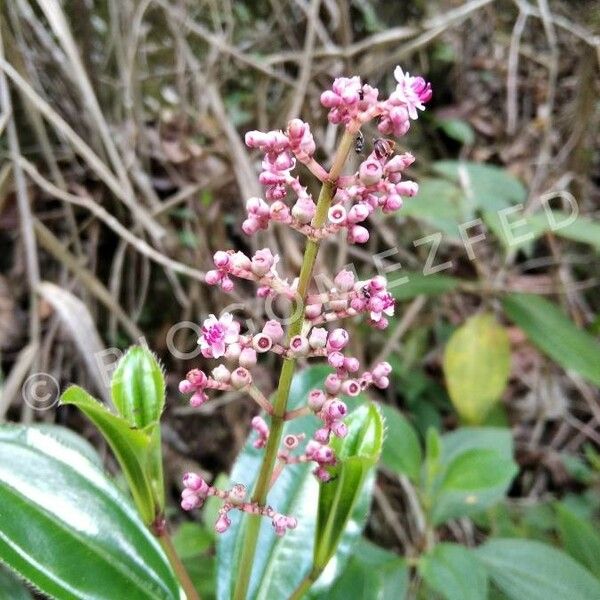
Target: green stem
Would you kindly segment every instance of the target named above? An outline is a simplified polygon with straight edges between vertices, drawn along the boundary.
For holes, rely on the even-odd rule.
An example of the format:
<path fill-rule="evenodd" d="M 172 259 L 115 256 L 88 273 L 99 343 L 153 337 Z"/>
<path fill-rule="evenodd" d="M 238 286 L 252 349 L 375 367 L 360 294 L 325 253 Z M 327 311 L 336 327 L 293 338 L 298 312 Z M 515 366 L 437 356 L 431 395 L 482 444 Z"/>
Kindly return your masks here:
<path fill-rule="evenodd" d="M 312 585 L 318 578 L 322 572 L 322 569 L 313 569 L 300 583 L 294 591 L 289 598 L 289 600 L 301 600 L 304 594 L 309 590 Z"/>
<path fill-rule="evenodd" d="M 179 581 L 186 595 L 187 600 L 200 600 L 200 596 L 198 595 L 186 569 L 178 555 L 175 549 L 170 536 L 165 526 L 165 528 L 158 534 L 157 538 L 161 545 Z"/>
<path fill-rule="evenodd" d="M 273 404 L 273 411 L 269 436 L 253 495 L 251 500 L 261 505 L 265 504 L 280 444 L 289 393 L 295 369 L 296 358 L 287 358 L 283 360 L 278 386 Z M 312 224 L 316 228 L 324 226 L 336 187 L 336 182 L 341 173 L 356 134 L 345 131 L 338 148 L 327 180 L 323 182 L 317 203 L 316 212 Z M 247 515 L 245 536 L 239 566 L 239 572 L 234 593 L 234 600 L 245 600 L 247 594 L 260 527 L 260 517 L 255 515 Z M 296 309 L 296 316 L 288 328 L 287 341 L 301 333 L 304 322 L 305 302 L 320 244 L 320 241 L 308 240 L 304 253 L 297 290 L 298 305 Z"/>

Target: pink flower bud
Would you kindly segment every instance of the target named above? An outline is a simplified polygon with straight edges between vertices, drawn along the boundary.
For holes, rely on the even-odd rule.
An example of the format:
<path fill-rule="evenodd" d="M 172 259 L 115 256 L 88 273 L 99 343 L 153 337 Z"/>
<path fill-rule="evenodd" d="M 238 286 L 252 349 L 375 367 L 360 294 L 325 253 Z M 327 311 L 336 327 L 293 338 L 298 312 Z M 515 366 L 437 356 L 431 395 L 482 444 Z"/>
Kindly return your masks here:
<path fill-rule="evenodd" d="M 259 416 L 256 416 L 252 419 L 251 424 L 252 428 L 262 437 L 268 437 L 270 431 L 266 423 L 263 418 Z"/>
<path fill-rule="evenodd" d="M 322 304 L 311 304 L 306 306 L 305 311 L 305 315 L 307 319 L 316 319 L 321 315 L 322 311 Z"/>
<path fill-rule="evenodd" d="M 369 159 L 363 162 L 362 162 L 359 168 L 359 177 L 362 183 L 366 186 L 374 185 L 380 181 L 383 175 L 383 170 L 380 163 L 377 160 Z"/>
<path fill-rule="evenodd" d="M 307 198 L 299 198 L 292 208 L 292 216 L 296 219 L 301 223 L 306 224 L 310 223 L 314 216 L 316 211 L 316 205 L 311 199 Z"/>
<path fill-rule="evenodd" d="M 263 333 L 259 333 L 253 337 L 252 343 L 254 348 L 257 352 L 262 353 L 269 351 L 272 347 L 273 343 L 272 339 L 267 335 Z"/>
<path fill-rule="evenodd" d="M 381 291 L 387 289 L 387 281 L 384 277 L 379 275 L 371 279 L 369 283 L 370 288 L 374 291 Z"/>
<path fill-rule="evenodd" d="M 349 243 L 358 244 L 362 244 L 366 243 L 369 239 L 369 233 L 367 229 L 359 225 L 354 225 L 349 229 L 347 238 Z"/>
<path fill-rule="evenodd" d="M 241 367 L 250 368 L 257 364 L 257 354 L 255 349 L 250 347 L 246 347 L 241 350 L 238 360 Z"/>
<path fill-rule="evenodd" d="M 231 379 L 231 383 L 235 389 L 241 389 L 251 384 L 252 378 L 250 372 L 246 368 L 240 367 L 232 371 Z"/>
<path fill-rule="evenodd" d="M 346 210 L 343 206 L 339 205 L 334 205 L 329 209 L 328 214 L 329 221 L 333 224 L 338 225 L 344 224 L 346 220 L 347 215 Z"/>
<path fill-rule="evenodd" d="M 308 354 L 309 348 L 309 344 L 307 338 L 299 335 L 293 337 L 290 341 L 290 349 L 294 355 L 299 356 L 304 356 Z"/>
<path fill-rule="evenodd" d="M 320 327 L 313 327 L 310 332 L 308 339 L 309 344 L 311 348 L 316 349 L 320 349 L 325 347 L 327 342 L 328 334 L 327 329 Z"/>
<path fill-rule="evenodd" d="M 284 331 L 281 325 L 278 321 L 274 320 L 270 320 L 265 323 L 263 329 L 263 333 L 271 338 L 274 343 L 279 343 L 283 340 L 284 336 Z"/>
<path fill-rule="evenodd" d="M 212 376 L 214 380 L 220 383 L 228 383 L 230 379 L 231 374 L 229 370 L 225 366 L 221 364 L 212 370 Z"/>
<path fill-rule="evenodd" d="M 361 389 L 359 383 L 355 380 L 350 379 L 343 382 L 342 387 L 342 391 L 345 395 L 352 396 L 356 396 L 360 393 Z"/>
<path fill-rule="evenodd" d="M 195 473 L 188 472 L 183 475 L 183 485 L 190 490 L 197 493 L 201 496 L 206 496 L 209 489 L 209 486 L 203 478 Z"/>
<path fill-rule="evenodd" d="M 276 261 L 276 259 L 269 249 L 265 248 L 256 252 L 252 258 L 251 262 L 252 264 L 251 269 L 253 273 L 259 277 L 263 276 L 271 270 Z"/>
<path fill-rule="evenodd" d="M 375 380 L 374 379 L 374 384 L 380 389 L 386 389 L 389 385 L 390 382 L 388 377 L 382 377 Z"/>
<path fill-rule="evenodd" d="M 217 285 L 221 282 L 222 276 L 222 275 L 219 271 L 215 270 L 210 270 L 206 273 L 205 277 L 205 281 L 207 285 Z"/>
<path fill-rule="evenodd" d="M 228 269 L 231 264 L 231 256 L 229 253 L 222 251 L 218 251 L 214 254 L 213 258 L 215 266 L 219 269 Z"/>
<path fill-rule="evenodd" d="M 365 203 L 360 203 L 353 206 L 348 213 L 347 219 L 349 223 L 354 224 L 364 221 L 369 216 L 370 212 L 369 208 Z"/>
<path fill-rule="evenodd" d="M 342 270 L 335 276 L 334 283 L 336 288 L 343 292 L 347 292 L 352 290 L 355 284 L 355 276 L 351 271 L 347 270 Z"/>
<path fill-rule="evenodd" d="M 335 460 L 335 455 L 333 451 L 329 446 L 323 446 L 317 450 L 314 457 L 316 462 L 323 464 L 332 464 Z"/>
<path fill-rule="evenodd" d="M 205 373 L 198 369 L 192 369 L 187 373 L 186 378 L 195 389 L 203 389 L 206 387 L 208 379 Z"/>
<path fill-rule="evenodd" d="M 317 389 L 310 391 L 308 398 L 308 405 L 310 409 L 314 412 L 319 412 L 322 408 L 327 398 L 325 393 L 322 390 Z"/>
<path fill-rule="evenodd" d="M 327 108 L 333 108 L 341 104 L 342 100 L 337 94 L 329 90 L 328 90 L 321 93 L 320 100 L 322 105 Z"/>
<path fill-rule="evenodd" d="M 290 529 L 295 529 L 297 526 L 297 519 L 293 517 L 287 517 L 287 528 Z"/>
<path fill-rule="evenodd" d="M 329 439 L 330 433 L 330 431 L 328 427 L 322 427 L 324 428 L 317 429 L 313 435 L 314 439 L 315 440 L 321 443 L 327 443 Z"/>
<path fill-rule="evenodd" d="M 267 203 L 261 198 L 255 197 L 250 197 L 246 202 L 246 209 L 248 213 L 254 215 L 258 217 L 265 217 L 269 215 L 269 207 Z"/>
<path fill-rule="evenodd" d="M 402 181 L 396 185 L 396 190 L 399 195 L 411 197 L 415 196 L 418 192 L 418 184 L 413 181 Z"/>
<path fill-rule="evenodd" d="M 348 430 L 346 424 L 341 421 L 336 421 L 331 424 L 331 429 L 335 436 L 342 438 L 346 437 Z"/>
<path fill-rule="evenodd" d="M 189 401 L 190 406 L 197 408 L 204 404 L 208 399 L 208 397 L 203 391 L 199 391 L 194 393 L 191 397 Z"/>
<path fill-rule="evenodd" d="M 188 511 L 198 508 L 201 502 L 199 498 L 193 495 L 182 497 L 180 505 L 183 510 Z"/>
<path fill-rule="evenodd" d="M 215 531 L 220 534 L 225 532 L 231 524 L 230 520 L 225 513 L 221 513 L 215 525 Z"/>
<path fill-rule="evenodd" d="M 343 368 L 347 371 L 353 373 L 357 372 L 360 368 L 360 364 L 357 358 L 352 357 L 348 357 L 344 359 L 344 364 Z"/>
<path fill-rule="evenodd" d="M 186 379 L 181 381 L 180 380 L 178 388 L 181 394 L 186 394 L 190 393 L 194 391 L 194 386 Z"/>
<path fill-rule="evenodd" d="M 242 231 L 247 235 L 252 235 L 261 229 L 261 221 L 252 216 L 251 216 L 243 221 L 242 226 Z"/>
<path fill-rule="evenodd" d="M 344 348 L 348 344 L 349 340 L 349 336 L 348 331 L 342 328 L 337 328 L 330 333 L 327 339 L 327 350 L 338 351 Z"/>
<path fill-rule="evenodd" d="M 309 441 L 306 446 L 305 451 L 306 456 L 311 459 L 313 458 L 317 450 L 321 447 L 321 443 L 317 442 L 315 436 L 315 440 L 309 440 Z"/>
<path fill-rule="evenodd" d="M 345 403 L 337 399 L 332 399 L 327 401 L 323 407 L 323 413 L 328 419 L 333 421 L 338 420 L 344 417 L 347 413 L 347 408 Z M 342 384 L 342 390 L 345 388 Z"/>
<path fill-rule="evenodd" d="M 278 200 L 273 203 L 270 208 L 270 216 L 274 221 L 279 222 L 285 223 L 289 222 L 290 218 L 290 210 L 284 202 Z"/>
<path fill-rule="evenodd" d="M 392 371 L 391 365 L 387 362 L 379 362 L 372 370 L 372 374 L 374 378 L 386 377 L 390 375 Z"/>
<path fill-rule="evenodd" d="M 323 467 L 317 467 L 313 472 L 316 477 L 322 482 L 326 482 L 330 481 L 331 477 L 331 476 L 327 470 Z"/>
<path fill-rule="evenodd" d="M 382 207 L 382 211 L 387 214 L 394 212 L 398 210 L 402 207 L 403 203 L 402 197 L 396 194 L 392 194 L 387 196 L 384 202 Z"/>
<path fill-rule="evenodd" d="M 232 264 L 235 268 L 248 271 L 251 267 L 251 259 L 242 252 L 237 252 L 231 257 Z"/>
<path fill-rule="evenodd" d="M 343 368 L 345 358 L 343 354 L 339 352 L 335 351 L 329 354 L 327 358 L 328 358 L 328 364 L 334 368 L 339 369 Z"/>
<path fill-rule="evenodd" d="M 325 387 L 326 391 L 330 394 L 336 394 L 340 391 L 342 382 L 341 378 L 335 373 L 330 373 L 327 377 L 325 381 Z"/>
<path fill-rule="evenodd" d="M 234 284 L 233 282 L 229 277 L 225 276 L 222 280 L 221 283 L 221 287 L 224 291 L 228 293 L 234 290 Z"/>

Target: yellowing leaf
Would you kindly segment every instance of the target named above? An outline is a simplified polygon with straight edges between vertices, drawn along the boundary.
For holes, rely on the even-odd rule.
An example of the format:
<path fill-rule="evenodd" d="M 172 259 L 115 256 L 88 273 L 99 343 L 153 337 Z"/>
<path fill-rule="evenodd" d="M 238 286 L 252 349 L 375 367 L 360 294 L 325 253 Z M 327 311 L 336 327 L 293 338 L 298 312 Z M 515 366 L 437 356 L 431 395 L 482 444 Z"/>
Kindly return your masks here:
<path fill-rule="evenodd" d="M 510 370 L 510 345 L 506 331 L 491 314 L 479 314 L 471 318 L 452 335 L 446 347 L 444 355 L 443 366 L 450 397 L 459 415 L 469 424 L 477 424 L 482 422 L 489 411 L 500 398 L 506 386 Z"/>

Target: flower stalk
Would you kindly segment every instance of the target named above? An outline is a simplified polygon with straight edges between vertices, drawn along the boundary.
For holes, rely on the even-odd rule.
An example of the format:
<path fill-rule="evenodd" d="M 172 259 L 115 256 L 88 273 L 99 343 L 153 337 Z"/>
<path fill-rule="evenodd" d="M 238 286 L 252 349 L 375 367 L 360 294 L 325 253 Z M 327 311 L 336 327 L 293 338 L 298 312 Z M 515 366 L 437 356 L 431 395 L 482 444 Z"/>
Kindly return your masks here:
<path fill-rule="evenodd" d="M 283 361 L 273 407 L 270 433 L 252 499 L 259 504 L 264 504 L 269 490 L 280 444 L 286 413 L 288 399 L 292 380 L 295 370 L 296 358 L 290 357 Z M 341 140 L 331 169 L 326 180 L 322 185 L 317 204 L 316 212 L 312 223 L 313 227 L 322 227 L 326 219 L 336 187 L 336 182 L 339 177 L 352 147 L 355 134 L 346 130 Z M 297 317 L 289 326 L 287 338 L 288 343 L 295 336 L 300 334 L 304 323 L 305 305 L 309 286 L 321 241 L 307 240 L 297 290 L 300 307 L 296 308 Z M 260 528 L 260 519 L 251 515 L 246 518 L 246 529 L 239 569 L 239 573 L 234 594 L 234 600 L 242 600 L 246 597 Z"/>

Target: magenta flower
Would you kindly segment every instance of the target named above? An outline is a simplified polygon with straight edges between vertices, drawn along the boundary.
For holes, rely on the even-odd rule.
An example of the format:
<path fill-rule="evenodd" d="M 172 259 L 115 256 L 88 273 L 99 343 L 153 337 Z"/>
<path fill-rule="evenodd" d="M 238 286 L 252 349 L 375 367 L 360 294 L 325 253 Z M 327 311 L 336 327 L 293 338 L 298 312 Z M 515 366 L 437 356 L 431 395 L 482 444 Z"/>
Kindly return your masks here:
<path fill-rule="evenodd" d="M 397 66 L 394 71 L 394 76 L 398 84 L 395 91 L 390 97 L 390 103 L 395 104 L 400 103 L 405 106 L 411 119 L 417 119 L 418 115 L 417 110 L 425 110 L 424 103 L 430 99 L 432 94 L 431 89 L 431 85 L 421 77 L 412 77 L 407 71 L 405 74 L 401 67 Z"/>
<path fill-rule="evenodd" d="M 225 313 L 218 320 L 213 313 L 205 320 L 203 324 L 201 337 L 199 339 L 199 343 L 203 356 L 210 358 L 219 358 L 225 355 L 226 345 L 234 343 L 238 340 L 240 328 L 240 324 L 233 320 L 233 315 L 229 313 Z"/>

